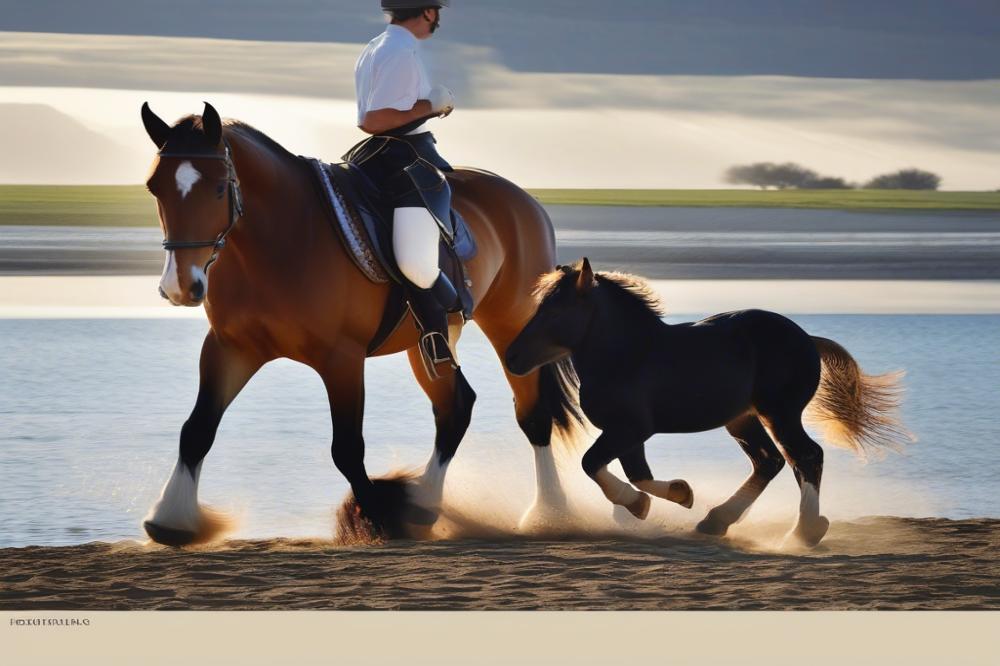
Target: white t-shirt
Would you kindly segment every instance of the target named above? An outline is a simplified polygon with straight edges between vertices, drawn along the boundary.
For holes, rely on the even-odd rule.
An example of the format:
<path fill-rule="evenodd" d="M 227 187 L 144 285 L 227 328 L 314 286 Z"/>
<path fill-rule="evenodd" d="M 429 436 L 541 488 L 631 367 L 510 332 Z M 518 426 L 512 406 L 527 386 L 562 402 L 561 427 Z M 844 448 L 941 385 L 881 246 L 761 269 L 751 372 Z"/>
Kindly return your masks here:
<path fill-rule="evenodd" d="M 391 108 L 402 111 L 409 111 L 419 99 L 428 99 L 432 87 L 420 56 L 419 42 L 411 32 L 402 26 L 390 24 L 383 33 L 368 43 L 356 62 L 355 73 L 359 127 L 368 111 Z M 409 134 L 426 131 L 424 124 Z"/>

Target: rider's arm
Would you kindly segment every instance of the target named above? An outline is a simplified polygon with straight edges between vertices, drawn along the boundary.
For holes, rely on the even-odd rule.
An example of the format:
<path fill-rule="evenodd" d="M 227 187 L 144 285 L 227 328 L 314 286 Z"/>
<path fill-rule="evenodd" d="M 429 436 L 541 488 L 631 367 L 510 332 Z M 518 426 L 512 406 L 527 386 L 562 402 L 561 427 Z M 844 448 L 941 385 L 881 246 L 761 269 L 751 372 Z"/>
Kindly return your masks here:
<path fill-rule="evenodd" d="M 368 134 L 378 134 L 398 127 L 431 113 L 430 103 L 425 100 L 419 100 L 419 84 L 420 80 L 419 65 L 413 51 L 397 51 L 384 60 L 376 63 L 366 105 L 368 110 L 365 114 L 359 127 Z"/>
<path fill-rule="evenodd" d="M 420 74 L 418 61 L 412 52 L 402 51 L 392 55 L 377 67 L 365 107 L 369 108 L 358 127 L 369 134 L 380 134 L 419 119 L 435 115 L 448 115 L 454 103 L 451 92 L 441 86 L 436 86 L 431 92 L 430 99 L 419 99 Z"/>
<path fill-rule="evenodd" d="M 418 100 L 409 110 L 400 110 L 393 108 L 383 108 L 367 112 L 359 128 L 371 135 L 379 134 L 396 128 L 423 117 L 429 116 L 433 113 L 431 103 L 427 100 Z"/>

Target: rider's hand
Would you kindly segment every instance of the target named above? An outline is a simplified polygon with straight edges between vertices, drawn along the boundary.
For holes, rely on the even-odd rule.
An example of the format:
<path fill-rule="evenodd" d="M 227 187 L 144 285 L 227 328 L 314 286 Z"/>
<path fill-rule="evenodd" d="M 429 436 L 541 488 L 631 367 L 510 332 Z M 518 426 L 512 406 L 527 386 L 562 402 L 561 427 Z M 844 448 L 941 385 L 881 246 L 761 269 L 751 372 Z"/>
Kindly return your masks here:
<path fill-rule="evenodd" d="M 453 93 L 446 87 L 441 85 L 437 85 L 432 88 L 428 98 L 433 112 L 441 116 L 447 116 L 454 108 L 455 102 Z"/>

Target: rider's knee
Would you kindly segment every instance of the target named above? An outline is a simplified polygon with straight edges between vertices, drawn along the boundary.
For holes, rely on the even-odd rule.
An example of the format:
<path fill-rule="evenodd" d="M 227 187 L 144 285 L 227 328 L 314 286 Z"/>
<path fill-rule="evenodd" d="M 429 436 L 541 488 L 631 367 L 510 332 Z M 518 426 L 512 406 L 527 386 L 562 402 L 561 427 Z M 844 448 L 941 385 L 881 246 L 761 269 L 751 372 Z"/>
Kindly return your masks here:
<path fill-rule="evenodd" d="M 430 288 L 436 280 L 440 271 L 436 264 L 427 265 L 424 261 L 413 257 L 400 257 L 397 252 L 397 260 L 400 270 L 407 279 L 419 288 L 424 289 Z"/>
<path fill-rule="evenodd" d="M 439 274 L 438 260 L 439 248 L 439 230 L 434 219 L 426 209 L 417 207 L 396 208 L 394 214 L 393 247 L 397 264 L 400 270 L 407 279 L 419 288 L 426 289 L 433 285 Z"/>

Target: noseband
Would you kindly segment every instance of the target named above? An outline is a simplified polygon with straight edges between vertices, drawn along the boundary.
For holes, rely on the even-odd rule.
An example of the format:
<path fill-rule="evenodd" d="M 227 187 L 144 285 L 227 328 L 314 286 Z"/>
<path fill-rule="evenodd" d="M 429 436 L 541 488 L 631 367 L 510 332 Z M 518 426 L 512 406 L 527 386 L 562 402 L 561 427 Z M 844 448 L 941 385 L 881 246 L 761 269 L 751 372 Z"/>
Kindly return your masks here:
<path fill-rule="evenodd" d="M 244 213 L 243 199 L 238 179 L 231 155 L 231 151 L 228 141 L 224 141 L 224 154 L 216 154 L 160 152 L 156 153 L 162 158 L 209 159 L 223 160 L 226 167 L 226 177 L 229 214 L 229 224 L 214 240 L 194 241 L 186 241 L 165 239 L 161 242 L 164 250 L 169 251 L 194 248 L 213 247 L 213 253 L 202 270 L 206 271 L 216 259 L 220 250 L 225 246 L 227 237 Z"/>

